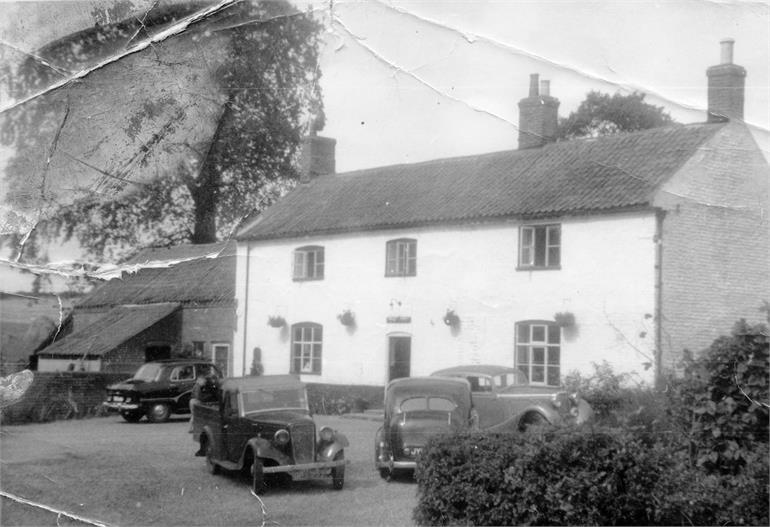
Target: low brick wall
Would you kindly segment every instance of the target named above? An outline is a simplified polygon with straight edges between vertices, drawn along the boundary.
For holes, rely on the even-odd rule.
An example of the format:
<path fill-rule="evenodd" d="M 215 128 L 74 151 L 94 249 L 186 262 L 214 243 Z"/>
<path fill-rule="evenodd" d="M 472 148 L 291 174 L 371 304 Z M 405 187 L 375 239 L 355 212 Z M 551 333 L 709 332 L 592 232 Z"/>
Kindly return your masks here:
<path fill-rule="evenodd" d="M 104 400 L 107 386 L 128 377 L 125 373 L 114 374 L 91 372 L 34 372 L 33 382 L 19 401 L 0 409 L 0 423 L 5 424 L 13 424 L 50 421 L 58 419 L 79 418 L 104 414 L 101 405 Z"/>
<path fill-rule="evenodd" d="M 380 386 L 350 385 L 337 385 L 314 383 L 307 383 L 308 401 L 311 411 L 316 414 L 323 415 L 337 415 L 349 413 L 359 413 L 369 409 L 379 409 L 383 408 L 384 387 Z"/>

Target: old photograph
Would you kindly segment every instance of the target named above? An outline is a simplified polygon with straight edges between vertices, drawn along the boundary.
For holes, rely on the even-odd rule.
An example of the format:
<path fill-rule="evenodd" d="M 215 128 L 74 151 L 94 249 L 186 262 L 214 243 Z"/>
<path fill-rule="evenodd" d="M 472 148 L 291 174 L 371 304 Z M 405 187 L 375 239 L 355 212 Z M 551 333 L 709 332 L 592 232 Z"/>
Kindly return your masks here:
<path fill-rule="evenodd" d="M 452 0 L 1 0 L 0 17 L 0 524 L 5 525 L 768 525 L 770 517 L 770 1 Z"/>

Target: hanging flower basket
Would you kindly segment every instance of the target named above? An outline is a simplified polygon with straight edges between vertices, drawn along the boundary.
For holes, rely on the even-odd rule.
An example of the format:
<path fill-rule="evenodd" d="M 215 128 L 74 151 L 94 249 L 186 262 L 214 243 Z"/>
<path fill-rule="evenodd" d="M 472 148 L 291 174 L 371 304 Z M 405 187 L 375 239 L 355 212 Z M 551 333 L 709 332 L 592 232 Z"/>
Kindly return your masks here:
<path fill-rule="evenodd" d="M 286 325 L 286 320 L 281 316 L 269 316 L 268 318 L 268 322 L 267 322 L 269 326 L 274 328 L 278 328 L 282 327 Z"/>
<path fill-rule="evenodd" d="M 554 315 L 554 320 L 557 326 L 564 328 L 571 327 L 575 325 L 575 318 L 573 313 L 569 312 L 559 312 Z"/>
<path fill-rule="evenodd" d="M 444 323 L 448 326 L 453 327 L 458 326 L 460 322 L 460 318 L 454 311 L 450 309 L 446 313 L 443 318 Z"/>
<path fill-rule="evenodd" d="M 346 310 L 336 316 L 342 325 L 351 327 L 355 325 L 355 317 L 354 313 L 350 310 Z"/>

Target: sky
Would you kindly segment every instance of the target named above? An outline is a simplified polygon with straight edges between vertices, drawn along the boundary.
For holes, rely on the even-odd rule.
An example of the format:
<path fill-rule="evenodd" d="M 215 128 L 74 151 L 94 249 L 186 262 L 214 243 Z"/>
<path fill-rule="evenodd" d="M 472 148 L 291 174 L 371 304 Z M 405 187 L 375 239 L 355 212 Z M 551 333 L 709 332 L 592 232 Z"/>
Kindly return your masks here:
<path fill-rule="evenodd" d="M 664 107 L 677 122 L 705 122 L 707 67 L 720 63 L 720 39 L 734 38 L 734 62 L 747 68 L 745 117 L 766 157 L 770 158 L 770 2 L 711 0 L 539 1 L 487 0 L 335 1 L 297 0 L 299 7 L 313 9 L 326 28 L 321 64 L 326 126 L 320 134 L 337 139 L 337 172 L 370 167 L 517 148 L 518 101 L 527 95 L 531 72 L 551 82 L 551 95 L 561 100 L 559 115 L 568 116 L 590 90 L 628 93 L 635 90 L 646 93 L 648 102 Z M 7 14 L 0 22 L 0 44 L 31 52 L 45 43 L 89 26 L 91 9 L 107 4 L 101 1 L 1 3 L 0 9 Z M 0 263 L 0 290 L 16 290 L 18 276 L 8 274 L 8 265 Z M 53 258 L 73 258 L 72 248 L 53 249 Z M 4 163 L 8 150 L 0 151 L 0 171 Z"/>

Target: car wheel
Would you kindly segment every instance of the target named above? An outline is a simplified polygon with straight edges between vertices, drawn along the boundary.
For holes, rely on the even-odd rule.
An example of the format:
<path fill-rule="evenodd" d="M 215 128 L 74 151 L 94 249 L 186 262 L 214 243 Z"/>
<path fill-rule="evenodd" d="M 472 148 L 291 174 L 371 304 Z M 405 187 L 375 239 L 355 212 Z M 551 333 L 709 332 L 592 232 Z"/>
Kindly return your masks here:
<path fill-rule="evenodd" d="M 539 433 L 543 431 L 543 429 L 549 425 L 548 421 L 541 413 L 532 412 L 525 416 L 520 423 L 519 427 L 521 431 L 529 433 Z"/>
<path fill-rule="evenodd" d="M 215 462 L 213 456 L 214 454 L 212 441 L 208 440 L 208 436 L 202 436 L 201 440 L 205 442 L 203 447 L 205 452 L 206 465 L 207 469 L 210 474 L 215 475 L 219 472 L 219 466 Z"/>
<path fill-rule="evenodd" d="M 156 403 L 152 404 L 147 414 L 149 420 L 154 423 L 160 423 L 168 421 L 170 414 L 170 408 L 168 404 L 164 403 Z"/>
<path fill-rule="evenodd" d="M 130 423 L 135 423 L 141 420 L 145 413 L 141 411 L 124 411 L 120 413 L 124 420 Z"/>
<path fill-rule="evenodd" d="M 251 465 L 252 489 L 255 494 L 262 494 L 265 492 L 266 488 L 264 484 L 264 480 L 263 465 L 260 459 L 254 456 Z"/>
<path fill-rule="evenodd" d="M 381 468 L 380 467 L 379 472 L 381 478 L 386 480 L 390 480 L 391 476 L 391 471 L 387 468 Z"/>
<path fill-rule="evenodd" d="M 345 465 L 332 468 L 332 476 L 333 488 L 336 490 L 342 490 L 344 485 L 345 471 Z M 332 460 L 337 461 L 344 460 L 344 451 L 339 451 Z"/>

